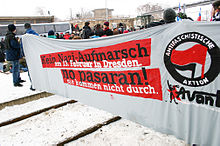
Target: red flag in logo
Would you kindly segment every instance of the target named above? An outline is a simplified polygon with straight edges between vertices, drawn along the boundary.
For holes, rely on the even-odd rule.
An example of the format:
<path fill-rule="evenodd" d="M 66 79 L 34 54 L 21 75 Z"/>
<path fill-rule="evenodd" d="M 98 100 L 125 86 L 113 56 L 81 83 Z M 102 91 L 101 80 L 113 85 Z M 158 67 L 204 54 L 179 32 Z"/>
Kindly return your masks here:
<path fill-rule="evenodd" d="M 182 51 L 174 50 L 172 51 L 171 60 L 172 63 L 178 65 L 186 65 L 192 63 L 198 63 L 202 65 L 201 79 L 202 78 L 204 77 L 204 73 L 206 57 L 207 51 L 209 49 L 204 46 L 200 44 L 197 44 L 192 47 L 186 50 Z"/>

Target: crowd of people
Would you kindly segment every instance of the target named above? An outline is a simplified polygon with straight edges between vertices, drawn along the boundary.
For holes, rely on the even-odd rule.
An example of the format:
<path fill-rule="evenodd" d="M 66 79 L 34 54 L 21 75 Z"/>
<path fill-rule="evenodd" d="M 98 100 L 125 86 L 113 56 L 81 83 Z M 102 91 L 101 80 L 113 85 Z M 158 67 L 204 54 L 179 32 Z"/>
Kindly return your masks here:
<path fill-rule="evenodd" d="M 125 24 L 121 23 L 119 23 L 117 27 L 115 27 L 112 29 L 110 29 L 108 20 L 107 22 L 106 20 L 103 25 L 99 24 L 97 24 L 93 27 L 91 29 L 90 24 L 90 22 L 85 22 L 85 23 L 82 29 L 79 29 L 78 25 L 76 24 L 73 28 L 73 30 L 70 34 L 69 31 L 59 33 L 55 32 L 53 31 L 55 30 L 50 30 L 47 35 L 41 35 L 42 37 L 46 37 L 50 38 L 59 39 L 71 40 L 80 39 L 87 39 L 103 37 L 120 34 L 125 33 L 127 33 L 131 31 L 133 31 L 136 29 L 124 29 L 126 28 Z"/>
<path fill-rule="evenodd" d="M 17 37 L 16 36 L 16 26 L 13 24 L 9 24 L 7 33 L 5 39 L 1 39 L 0 52 L 0 72 L 5 72 L 9 70 L 12 72 L 13 78 L 13 85 L 16 87 L 20 87 L 24 86 L 20 83 L 25 82 L 25 81 L 20 78 L 20 68 L 23 68 L 23 71 L 28 71 L 28 68 L 25 62 L 23 49 L 22 44 L 22 40 L 21 40 Z M 95 25 L 93 29 L 90 26 L 90 22 L 85 22 L 85 23 L 84 27 L 80 30 L 77 24 L 75 25 L 74 29 L 74 33 L 65 32 L 65 34 L 61 33 L 56 33 L 52 30 L 49 31 L 47 37 L 45 34 L 44 37 L 46 37 L 56 39 L 67 39 L 65 40 L 74 39 L 87 39 L 94 38 L 103 37 L 120 34 L 124 33 L 128 33 L 129 31 L 133 31 L 136 29 L 126 29 L 123 23 L 119 23 L 117 27 L 115 27 L 112 29 L 109 28 L 109 23 L 107 20 L 103 25 L 99 24 Z M 173 9 L 169 8 L 164 11 L 163 16 L 163 20 L 162 20 L 158 22 L 152 22 L 146 25 L 145 27 L 146 29 L 152 27 L 169 23 L 173 23 L 177 20 L 176 19 L 177 16 L 182 18 L 183 19 L 188 19 L 193 20 L 190 18 L 186 16 L 188 15 L 181 13 L 176 14 L 176 13 Z M 212 16 L 212 21 L 220 21 L 220 0 L 216 0 L 212 5 L 213 7 Z M 25 30 L 25 34 L 30 34 L 39 36 L 39 34 L 33 30 L 32 31 L 31 24 L 25 22 L 24 26 Z M 4 67 L 2 62 L 5 62 L 5 58 L 8 62 L 7 65 Z M 30 89 L 35 90 L 31 85 Z M 29 75 L 30 81 L 31 83 L 31 79 Z"/>

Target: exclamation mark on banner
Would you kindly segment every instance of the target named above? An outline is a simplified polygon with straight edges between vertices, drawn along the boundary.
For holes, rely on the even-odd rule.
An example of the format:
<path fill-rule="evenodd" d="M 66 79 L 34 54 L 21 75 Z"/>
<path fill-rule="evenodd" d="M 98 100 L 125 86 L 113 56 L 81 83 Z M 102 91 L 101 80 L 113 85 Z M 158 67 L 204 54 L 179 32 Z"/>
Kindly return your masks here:
<path fill-rule="evenodd" d="M 147 75 L 146 71 L 144 67 L 142 67 L 142 70 L 145 81 L 146 79 L 145 85 L 149 85 L 149 83 L 147 81 Z"/>

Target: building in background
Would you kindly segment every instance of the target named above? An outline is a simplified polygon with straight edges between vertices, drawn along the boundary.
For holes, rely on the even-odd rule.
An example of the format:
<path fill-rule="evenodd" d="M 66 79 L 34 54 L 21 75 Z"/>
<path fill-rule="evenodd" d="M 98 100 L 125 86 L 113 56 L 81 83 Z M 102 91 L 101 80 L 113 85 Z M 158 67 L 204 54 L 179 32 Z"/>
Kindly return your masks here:
<path fill-rule="evenodd" d="M 20 24 L 29 23 L 33 24 L 42 23 L 49 23 L 54 22 L 54 16 L 1 16 L 0 19 L 0 25 L 16 24 Z"/>
<path fill-rule="evenodd" d="M 95 9 L 91 12 L 94 12 L 94 19 L 102 19 L 107 18 L 108 19 L 112 18 L 112 11 L 114 11 L 114 9 L 102 8 L 100 9 Z"/>

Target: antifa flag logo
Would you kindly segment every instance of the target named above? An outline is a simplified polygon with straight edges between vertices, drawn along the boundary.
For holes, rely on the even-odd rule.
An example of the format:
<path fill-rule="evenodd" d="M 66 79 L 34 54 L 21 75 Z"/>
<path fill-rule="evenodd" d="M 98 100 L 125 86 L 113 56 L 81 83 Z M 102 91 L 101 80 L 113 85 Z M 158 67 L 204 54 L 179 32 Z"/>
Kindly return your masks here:
<path fill-rule="evenodd" d="M 172 54 L 171 55 L 171 61 L 175 66 L 176 64 L 176 68 L 180 70 L 190 70 L 192 71 L 192 75 L 191 78 L 194 78 L 195 73 L 196 63 L 201 64 L 202 66 L 201 74 L 201 78 L 204 78 L 204 72 L 206 59 L 207 49 L 206 47 L 200 44 L 197 44 L 192 47 L 186 50 L 182 51 L 173 50 Z M 184 59 L 182 59 L 183 57 L 181 56 L 185 56 Z"/>
<path fill-rule="evenodd" d="M 199 33 L 195 32 L 188 32 L 190 33 L 185 33 L 178 36 L 173 39 L 168 45 L 165 52 L 164 57 L 164 62 L 166 67 L 168 71 L 174 79 L 184 85 L 195 87 L 203 86 L 208 84 L 212 82 L 218 75 L 220 71 L 219 67 L 220 65 L 220 51 L 217 45 L 209 38 Z"/>

